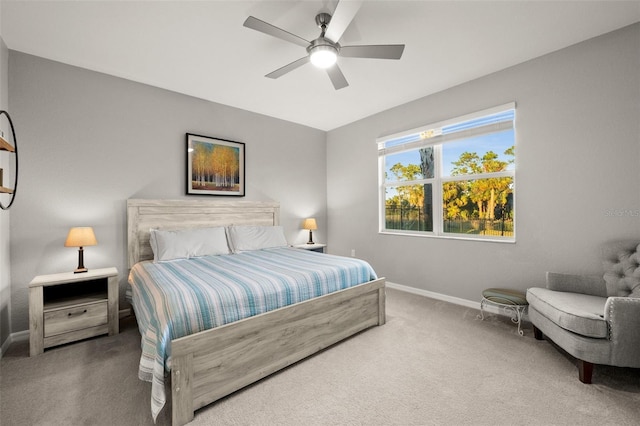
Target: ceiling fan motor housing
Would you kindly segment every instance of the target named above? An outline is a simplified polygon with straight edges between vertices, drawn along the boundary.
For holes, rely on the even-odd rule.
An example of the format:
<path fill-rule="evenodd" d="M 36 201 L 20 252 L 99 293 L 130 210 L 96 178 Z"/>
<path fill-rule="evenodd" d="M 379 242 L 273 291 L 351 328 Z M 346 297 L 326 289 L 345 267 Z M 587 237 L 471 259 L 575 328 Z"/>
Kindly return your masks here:
<path fill-rule="evenodd" d="M 335 43 L 330 40 L 323 37 L 320 37 L 314 40 L 313 40 L 306 50 L 310 54 L 317 49 L 320 50 L 329 50 L 334 51 L 336 55 L 339 53 L 340 47 L 339 43 Z"/>

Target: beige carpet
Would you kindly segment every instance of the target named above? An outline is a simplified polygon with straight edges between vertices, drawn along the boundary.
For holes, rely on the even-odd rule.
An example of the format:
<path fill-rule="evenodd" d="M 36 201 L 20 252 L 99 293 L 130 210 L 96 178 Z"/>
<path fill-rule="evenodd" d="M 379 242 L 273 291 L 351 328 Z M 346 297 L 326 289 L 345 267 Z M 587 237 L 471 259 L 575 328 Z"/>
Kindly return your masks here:
<path fill-rule="evenodd" d="M 198 411 L 192 425 L 581 425 L 640 425 L 640 370 L 595 366 L 592 386 L 578 382 L 574 360 L 546 341 L 536 341 L 527 327 L 523 338 L 517 335 L 513 324 L 505 317 L 491 315 L 483 322 L 476 318 L 478 311 L 422 297 L 387 289 L 387 324 L 364 332 L 262 381 Z M 152 425 L 149 407 L 150 385 L 137 379 L 139 336 L 134 320 L 126 319 L 121 324 L 121 335 L 97 338 L 49 350 L 39 357 L 29 358 L 27 343 L 14 344 L 0 362 L 0 422 L 2 426 L 17 425 Z M 160 425 L 170 425 L 170 403 L 157 419 Z"/>

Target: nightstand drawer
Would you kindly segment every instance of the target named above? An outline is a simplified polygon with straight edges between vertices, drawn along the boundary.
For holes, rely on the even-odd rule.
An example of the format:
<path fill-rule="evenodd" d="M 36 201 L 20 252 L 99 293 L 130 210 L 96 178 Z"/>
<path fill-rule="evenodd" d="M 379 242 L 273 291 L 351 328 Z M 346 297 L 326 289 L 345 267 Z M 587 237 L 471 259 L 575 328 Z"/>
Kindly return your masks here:
<path fill-rule="evenodd" d="M 102 301 L 78 305 L 44 312 L 44 337 L 47 337 L 73 331 L 101 325 L 108 323 L 108 305 L 106 300 Z"/>

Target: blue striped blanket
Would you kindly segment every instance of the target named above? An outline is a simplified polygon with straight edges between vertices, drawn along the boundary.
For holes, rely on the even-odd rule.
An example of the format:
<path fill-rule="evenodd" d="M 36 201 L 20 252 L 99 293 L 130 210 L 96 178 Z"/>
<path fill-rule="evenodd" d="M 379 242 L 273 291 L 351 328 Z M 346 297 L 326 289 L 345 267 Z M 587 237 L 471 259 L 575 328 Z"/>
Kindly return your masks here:
<path fill-rule="evenodd" d="M 152 382 L 151 408 L 154 421 L 166 401 L 164 379 L 171 366 L 171 340 L 212 328 L 357 285 L 378 278 L 368 262 L 357 259 L 318 253 L 294 248 L 276 248 L 216 256 L 208 256 L 154 263 L 148 260 L 138 263 L 131 269 L 127 297 L 133 306 L 141 335 L 142 352 L 139 367 L 139 379 Z"/>

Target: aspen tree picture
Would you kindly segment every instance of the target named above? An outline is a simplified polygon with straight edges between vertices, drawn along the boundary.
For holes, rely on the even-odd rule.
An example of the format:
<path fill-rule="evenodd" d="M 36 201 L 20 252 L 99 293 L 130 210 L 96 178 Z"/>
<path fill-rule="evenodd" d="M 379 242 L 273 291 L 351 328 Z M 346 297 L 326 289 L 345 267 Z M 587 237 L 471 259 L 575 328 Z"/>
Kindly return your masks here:
<path fill-rule="evenodd" d="M 245 152 L 244 143 L 202 136 L 187 133 L 187 194 L 238 196 L 245 196 L 244 167 L 244 156 Z"/>

